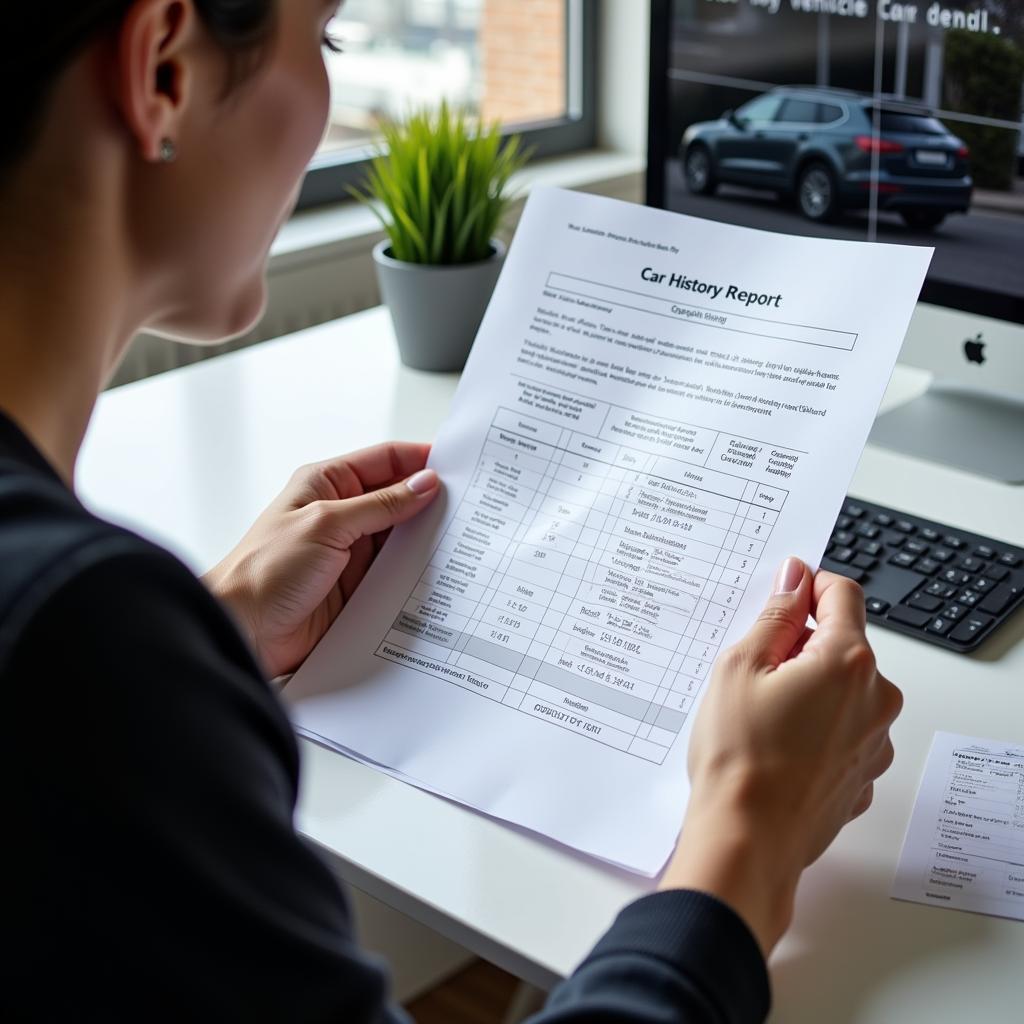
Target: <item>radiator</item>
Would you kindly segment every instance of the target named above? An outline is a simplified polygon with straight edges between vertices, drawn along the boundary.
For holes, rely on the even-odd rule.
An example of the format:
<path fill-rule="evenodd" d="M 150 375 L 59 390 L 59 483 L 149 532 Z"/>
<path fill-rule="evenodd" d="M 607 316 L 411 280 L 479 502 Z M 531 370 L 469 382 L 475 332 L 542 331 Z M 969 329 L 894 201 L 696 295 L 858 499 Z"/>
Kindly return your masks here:
<path fill-rule="evenodd" d="M 134 340 L 110 385 L 117 386 L 242 348 L 374 306 L 380 303 L 370 252 L 375 239 L 368 239 L 358 252 L 320 253 L 306 260 L 271 263 L 268 275 L 268 300 L 266 313 L 255 329 L 244 336 L 216 346 L 196 346 L 173 342 L 142 333 Z"/>

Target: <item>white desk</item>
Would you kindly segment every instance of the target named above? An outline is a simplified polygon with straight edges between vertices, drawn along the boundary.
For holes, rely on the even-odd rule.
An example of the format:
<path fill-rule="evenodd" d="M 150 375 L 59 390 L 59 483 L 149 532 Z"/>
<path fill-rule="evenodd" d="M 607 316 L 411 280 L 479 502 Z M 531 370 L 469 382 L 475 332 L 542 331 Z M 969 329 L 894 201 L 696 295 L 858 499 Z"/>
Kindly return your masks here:
<path fill-rule="evenodd" d="M 102 398 L 80 463 L 79 492 L 93 508 L 169 546 L 199 572 L 220 559 L 298 465 L 387 439 L 429 440 L 445 415 L 457 378 L 414 372 L 399 366 L 387 314 L 374 311 L 116 390 Z M 792 1024 L 999 1021 L 1018 1020 L 1024 998 L 1024 924 L 893 901 L 887 895 L 932 732 L 946 730 L 1017 742 L 1024 741 L 1024 615 L 1007 632 L 976 657 L 958 656 L 884 630 L 871 631 L 881 668 L 905 690 L 906 708 L 894 731 L 897 762 L 880 783 L 871 812 L 848 828 L 801 884 L 795 926 L 772 960 L 777 1020 Z M 347 881 L 525 979 L 545 987 L 572 970 L 621 907 L 645 888 L 641 881 L 594 864 L 306 743 L 300 827 L 326 851 Z M 853 494 L 1024 545 L 1024 492 L 869 447 L 850 489 Z M 924 375 L 898 370 L 885 402 L 895 405 L 924 387 Z"/>

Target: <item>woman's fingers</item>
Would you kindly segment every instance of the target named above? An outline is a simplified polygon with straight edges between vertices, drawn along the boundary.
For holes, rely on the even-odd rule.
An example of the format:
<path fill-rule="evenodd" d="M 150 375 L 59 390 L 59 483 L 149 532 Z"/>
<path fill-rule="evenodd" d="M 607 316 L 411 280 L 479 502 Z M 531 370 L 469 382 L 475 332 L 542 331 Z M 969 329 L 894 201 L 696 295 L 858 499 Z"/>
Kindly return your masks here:
<path fill-rule="evenodd" d="M 787 558 L 777 571 L 772 594 L 752 628 L 734 649 L 742 659 L 759 668 L 773 669 L 789 657 L 795 645 L 803 639 L 811 602 L 812 581 L 809 570 L 803 562 L 795 558 Z"/>
<path fill-rule="evenodd" d="M 864 633 L 866 626 L 866 613 L 863 590 L 859 585 L 846 577 L 820 570 L 815 576 L 812 595 L 811 612 L 817 624 L 819 632 L 823 630 L 827 633 Z"/>
<path fill-rule="evenodd" d="M 430 451 L 430 445 L 405 442 L 391 442 L 360 450 L 320 465 L 328 467 L 343 466 L 352 472 L 358 480 L 363 491 L 370 491 L 393 484 L 410 476 L 425 467 Z"/>
<path fill-rule="evenodd" d="M 346 455 L 301 467 L 294 474 L 279 500 L 292 509 L 299 509 L 315 501 L 340 500 L 395 484 L 411 476 L 425 467 L 431 445 L 402 442 L 392 442 L 371 447 Z"/>
<path fill-rule="evenodd" d="M 346 603 L 350 599 L 356 588 L 365 576 L 377 554 L 375 537 L 364 537 L 355 542 L 350 549 L 350 556 L 339 580 L 342 595 Z"/>
<path fill-rule="evenodd" d="M 422 511 L 436 496 L 440 488 L 439 478 L 432 469 L 421 469 L 401 482 L 341 500 L 315 502 L 306 507 L 305 512 L 309 517 L 309 530 L 314 539 L 332 547 L 348 550 L 362 538 L 366 538 L 406 521 Z"/>
<path fill-rule="evenodd" d="M 865 813 L 869 808 L 873 800 L 874 784 L 869 782 L 863 789 L 855 802 L 850 814 L 851 821 Z"/>

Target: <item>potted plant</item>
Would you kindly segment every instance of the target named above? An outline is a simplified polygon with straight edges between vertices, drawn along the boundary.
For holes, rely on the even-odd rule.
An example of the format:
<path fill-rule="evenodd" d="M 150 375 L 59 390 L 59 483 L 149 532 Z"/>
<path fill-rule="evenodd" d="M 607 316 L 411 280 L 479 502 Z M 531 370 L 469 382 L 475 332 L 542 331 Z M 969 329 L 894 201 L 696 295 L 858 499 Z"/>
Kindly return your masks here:
<path fill-rule="evenodd" d="M 421 111 L 402 121 L 383 125 L 383 150 L 371 163 L 365 191 L 354 193 L 378 215 L 388 235 L 373 251 L 381 294 L 391 313 L 402 361 L 412 368 L 440 371 L 460 370 L 464 365 L 499 274 L 506 250 L 495 234 L 511 202 L 506 192 L 509 179 L 527 160 L 516 137 L 504 142 L 497 123 L 476 125 L 469 115 L 444 103 L 436 113 Z"/>

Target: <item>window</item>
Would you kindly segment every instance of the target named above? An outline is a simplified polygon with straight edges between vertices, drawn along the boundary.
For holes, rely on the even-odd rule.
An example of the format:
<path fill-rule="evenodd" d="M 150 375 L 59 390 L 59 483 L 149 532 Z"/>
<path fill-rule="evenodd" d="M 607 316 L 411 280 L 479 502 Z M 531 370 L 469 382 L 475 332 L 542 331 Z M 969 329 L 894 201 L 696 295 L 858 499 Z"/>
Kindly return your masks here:
<path fill-rule="evenodd" d="M 822 103 L 818 105 L 818 119 L 821 123 L 828 124 L 832 124 L 842 119 L 844 114 L 843 108 L 833 104 Z"/>
<path fill-rule="evenodd" d="M 777 121 L 787 123 L 813 123 L 818 120 L 818 104 L 813 101 L 791 98 L 784 101 L 778 114 Z"/>
<path fill-rule="evenodd" d="M 344 198 L 346 186 L 360 182 L 374 148 L 381 120 L 399 118 L 413 109 L 436 108 L 443 99 L 488 119 L 498 119 L 509 133 L 519 132 L 538 157 L 588 147 L 594 142 L 593 93 L 596 1 L 592 0 L 347 0 L 331 28 L 345 52 L 326 55 L 333 94 L 328 127 L 321 149 L 308 172 L 300 207 Z"/>
<path fill-rule="evenodd" d="M 773 119 L 782 101 L 778 96 L 765 95 L 756 98 L 741 107 L 737 113 L 737 117 L 744 122 L 769 122 Z"/>
<path fill-rule="evenodd" d="M 926 115 L 882 111 L 880 115 L 880 131 L 886 133 L 946 135 L 946 130 L 943 125 L 936 119 Z M 869 108 L 868 115 L 872 114 Z"/>

